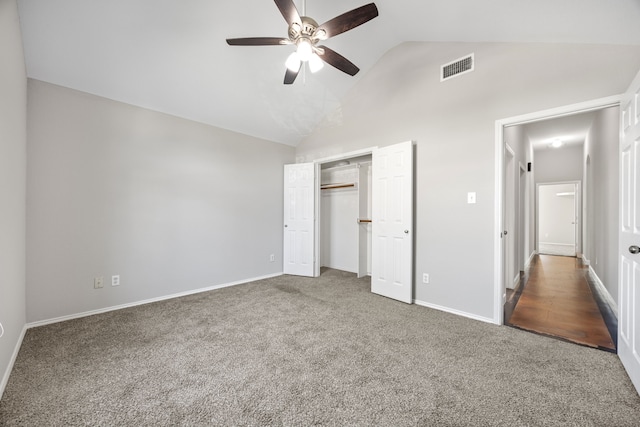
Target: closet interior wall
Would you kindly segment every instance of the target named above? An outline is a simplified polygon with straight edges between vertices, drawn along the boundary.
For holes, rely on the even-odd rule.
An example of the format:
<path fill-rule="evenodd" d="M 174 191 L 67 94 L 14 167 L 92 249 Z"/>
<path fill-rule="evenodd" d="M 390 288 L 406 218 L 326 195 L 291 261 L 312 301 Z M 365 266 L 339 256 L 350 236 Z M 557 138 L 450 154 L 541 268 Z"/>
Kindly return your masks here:
<path fill-rule="evenodd" d="M 346 165 L 344 161 L 339 163 L 322 165 L 321 174 L 321 212 L 320 235 L 321 241 L 320 266 L 355 273 L 360 277 L 371 274 L 371 155 L 356 161 L 352 160 Z"/>

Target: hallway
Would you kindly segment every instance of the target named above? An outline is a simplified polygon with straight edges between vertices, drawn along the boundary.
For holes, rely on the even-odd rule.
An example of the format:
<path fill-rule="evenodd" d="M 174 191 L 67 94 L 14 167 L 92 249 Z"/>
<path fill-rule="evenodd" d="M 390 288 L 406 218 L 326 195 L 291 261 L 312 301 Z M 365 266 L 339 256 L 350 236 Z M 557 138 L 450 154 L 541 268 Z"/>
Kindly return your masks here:
<path fill-rule="evenodd" d="M 579 344 L 615 352 L 615 345 L 599 309 L 587 280 L 588 270 L 579 259 L 572 257 L 545 255 L 537 255 L 531 263 L 528 279 L 522 291 L 513 296 L 517 300 L 510 318 L 505 317 L 505 324 L 525 330 L 566 340 Z"/>

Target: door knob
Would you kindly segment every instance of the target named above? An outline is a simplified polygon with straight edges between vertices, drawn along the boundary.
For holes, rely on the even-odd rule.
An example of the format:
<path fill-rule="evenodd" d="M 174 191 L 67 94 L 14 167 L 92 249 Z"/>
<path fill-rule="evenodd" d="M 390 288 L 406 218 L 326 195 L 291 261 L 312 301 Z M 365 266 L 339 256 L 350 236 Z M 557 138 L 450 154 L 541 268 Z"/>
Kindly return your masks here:
<path fill-rule="evenodd" d="M 629 247 L 629 252 L 632 254 L 636 254 L 640 253 L 640 247 L 635 245 L 633 245 Z"/>
<path fill-rule="evenodd" d="M 407 234 L 409 233 L 409 230 L 404 230 L 404 233 Z"/>
<path fill-rule="evenodd" d="M 505 231 L 503 232 L 505 236 L 509 233 L 508 232 L 507 230 L 503 230 Z"/>
<path fill-rule="evenodd" d="M 287 228 L 289 226 L 285 224 L 284 227 Z"/>

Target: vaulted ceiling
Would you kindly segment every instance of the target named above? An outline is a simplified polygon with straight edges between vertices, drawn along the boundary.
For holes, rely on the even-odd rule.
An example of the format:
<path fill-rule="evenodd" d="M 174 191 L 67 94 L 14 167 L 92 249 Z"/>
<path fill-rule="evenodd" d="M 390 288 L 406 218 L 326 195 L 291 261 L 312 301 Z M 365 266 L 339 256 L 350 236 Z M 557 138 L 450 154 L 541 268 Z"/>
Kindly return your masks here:
<path fill-rule="evenodd" d="M 27 71 L 29 77 L 269 140 L 292 145 L 298 144 L 327 115 L 340 106 L 341 99 L 388 50 L 406 41 L 510 42 L 640 44 L 640 0 L 535 0 L 458 0 L 436 1 L 414 0 L 375 0 L 380 15 L 366 24 L 328 40 L 324 44 L 348 58 L 362 70 L 354 78 L 328 66 L 316 74 L 304 73 L 290 86 L 282 85 L 286 58 L 294 48 L 290 46 L 241 47 L 226 45 L 225 38 L 259 36 L 287 37 L 287 25 L 272 0 L 219 1 L 208 0 L 18 0 Z M 371 0 L 296 0 L 297 9 L 321 23 Z"/>

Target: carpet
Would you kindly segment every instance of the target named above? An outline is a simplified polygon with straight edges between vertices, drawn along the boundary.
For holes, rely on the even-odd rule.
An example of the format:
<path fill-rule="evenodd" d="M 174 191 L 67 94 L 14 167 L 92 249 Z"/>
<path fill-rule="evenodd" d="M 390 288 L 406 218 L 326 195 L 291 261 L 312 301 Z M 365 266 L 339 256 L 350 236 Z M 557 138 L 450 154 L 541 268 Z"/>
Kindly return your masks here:
<path fill-rule="evenodd" d="M 369 293 L 369 280 L 356 278 L 353 274 L 328 269 L 317 279 L 283 276 L 218 290 L 58 323 L 28 330 L 0 405 L 0 426 L 256 426 L 460 426 L 473 425 L 510 426 L 637 426 L 640 419 L 640 400 L 616 355 L 509 328 L 493 325 L 414 305 L 408 305 Z"/>

